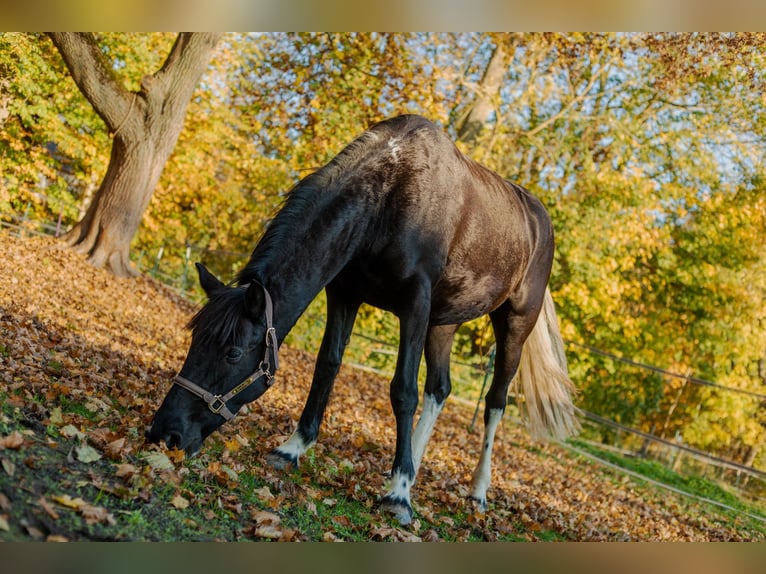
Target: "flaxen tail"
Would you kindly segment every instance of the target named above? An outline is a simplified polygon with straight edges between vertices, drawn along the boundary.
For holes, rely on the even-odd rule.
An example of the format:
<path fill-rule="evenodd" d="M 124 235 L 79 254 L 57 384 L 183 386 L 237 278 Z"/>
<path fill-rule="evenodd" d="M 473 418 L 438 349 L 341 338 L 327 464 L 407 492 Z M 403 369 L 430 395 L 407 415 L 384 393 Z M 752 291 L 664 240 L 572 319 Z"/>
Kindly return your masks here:
<path fill-rule="evenodd" d="M 522 417 L 528 426 L 531 435 L 534 439 L 543 440 L 552 438 L 561 440 L 579 433 L 580 426 L 572 399 L 576 391 L 567 373 L 567 365 L 563 342 L 559 329 L 553 301 L 550 290 L 546 289 L 543 306 L 536 324 L 523 347 L 519 370 L 514 380 L 515 392 L 524 399 L 519 401 Z"/>

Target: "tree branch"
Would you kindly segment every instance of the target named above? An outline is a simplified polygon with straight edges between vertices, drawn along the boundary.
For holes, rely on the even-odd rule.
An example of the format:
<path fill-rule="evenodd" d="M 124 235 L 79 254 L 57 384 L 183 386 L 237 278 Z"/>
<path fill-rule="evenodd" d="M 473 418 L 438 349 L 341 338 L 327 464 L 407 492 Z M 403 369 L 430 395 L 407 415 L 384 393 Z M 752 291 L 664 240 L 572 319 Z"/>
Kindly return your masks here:
<path fill-rule="evenodd" d="M 529 137 L 534 135 L 541 131 L 554 122 L 562 117 L 576 104 L 584 100 L 601 75 L 608 69 L 615 60 L 613 57 L 609 62 L 605 65 L 595 74 L 592 77 L 580 94 L 576 94 L 560 111 L 547 119 L 530 130 L 523 132 L 524 136 Z"/>
<path fill-rule="evenodd" d="M 133 96 L 111 70 L 108 63 L 92 33 L 65 33 L 47 33 L 61 55 L 72 77 L 80 90 L 112 132 L 124 121 L 129 111 Z"/>
<path fill-rule="evenodd" d="M 177 98 L 185 103 L 190 98 L 199 78 L 209 63 L 208 55 L 212 50 L 222 35 L 221 33 L 179 33 L 170 52 L 161 69 L 153 76 L 164 88 L 161 98 Z"/>

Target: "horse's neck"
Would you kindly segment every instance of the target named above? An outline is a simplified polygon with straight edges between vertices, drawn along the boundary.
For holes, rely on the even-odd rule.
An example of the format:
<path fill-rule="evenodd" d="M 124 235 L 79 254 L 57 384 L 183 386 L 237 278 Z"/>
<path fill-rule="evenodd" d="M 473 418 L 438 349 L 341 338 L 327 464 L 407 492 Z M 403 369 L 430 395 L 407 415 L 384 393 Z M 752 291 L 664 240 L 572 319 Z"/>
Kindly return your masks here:
<path fill-rule="evenodd" d="M 283 339 L 311 302 L 354 256 L 365 234 L 358 231 L 364 227 L 363 220 L 370 215 L 345 203 L 343 213 L 332 207 L 331 202 L 325 202 L 324 206 L 306 214 L 306 218 L 288 228 L 272 234 L 266 234 L 255 250 L 241 281 L 245 283 L 248 277 L 255 278 L 268 287 L 274 302 L 274 321 L 279 340 Z M 272 225 L 285 225 L 277 217 Z"/>

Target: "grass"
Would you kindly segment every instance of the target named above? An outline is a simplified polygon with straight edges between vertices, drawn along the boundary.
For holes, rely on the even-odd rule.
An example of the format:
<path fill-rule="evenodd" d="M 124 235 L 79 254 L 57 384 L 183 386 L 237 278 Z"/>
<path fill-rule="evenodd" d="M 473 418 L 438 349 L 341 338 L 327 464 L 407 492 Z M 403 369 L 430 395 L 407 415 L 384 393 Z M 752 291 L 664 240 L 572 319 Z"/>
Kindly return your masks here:
<path fill-rule="evenodd" d="M 207 470 L 210 463 L 220 460 L 224 448 L 218 440 L 211 441 L 206 454 L 181 463 L 166 475 L 141 464 L 141 452 L 129 457 L 138 471 L 129 481 L 116 475 L 117 464 L 105 458 L 88 464 L 78 461 L 73 452 L 79 441 L 75 438 L 69 439 L 38 423 L 25 419 L 19 410 L 3 404 L 0 419 L 0 437 L 19 431 L 27 438 L 23 448 L 1 450 L 0 457 L 12 473 L 0 471 L 0 492 L 8 499 L 4 509 L 10 529 L 0 532 L 0 540 L 15 541 L 61 537 L 71 540 L 134 541 L 234 541 L 254 538 L 254 516 L 259 510 L 279 515 L 281 529 L 294 531 L 301 540 L 321 540 L 368 541 L 376 538 L 376 532 L 390 532 L 398 525 L 377 511 L 376 502 L 362 492 L 348 493 L 338 487 L 353 471 L 330 456 L 318 456 L 309 450 L 300 468 L 265 478 L 254 472 L 241 471 L 231 480 L 228 474 L 211 475 Z M 455 541 L 461 531 L 463 541 L 485 541 L 486 521 L 492 520 L 465 513 L 465 509 L 456 508 L 454 512 L 442 512 L 432 521 L 416 516 L 420 523 L 419 534 L 432 529 L 441 540 Z M 109 513 L 112 520 L 87 522 L 79 510 L 57 503 L 61 496 L 82 500 Z M 524 540 L 525 527 L 519 522 L 516 532 L 500 534 L 499 540 L 511 541 Z M 554 532 L 537 532 L 538 539 L 561 540 L 562 536 Z M 189 502 L 188 506 L 176 507 L 178 496 Z M 264 496 L 266 488 L 275 496 Z"/>
<path fill-rule="evenodd" d="M 308 451 L 299 468 L 279 473 L 267 473 L 241 469 L 238 473 L 221 463 L 222 471 L 215 476 L 208 471 L 209 465 L 226 459 L 226 447 L 220 437 L 208 441 L 204 455 L 179 463 L 167 476 L 148 467 L 137 452 L 127 458 L 139 469 L 130 481 L 116 476 L 117 463 L 104 459 L 85 465 L 72 455 L 79 439 L 65 437 L 53 426 L 36 422 L 8 403 L 9 395 L 0 392 L 0 437 L 21 431 L 28 438 L 24 448 L 0 450 L 0 459 L 11 472 L 0 470 L 0 492 L 9 500 L 4 510 L 10 530 L 0 532 L 0 540 L 25 540 L 56 535 L 72 540 L 94 540 L 201 541 L 254 539 L 253 513 L 264 511 L 278 515 L 281 529 L 294 531 L 301 540 L 341 539 L 349 542 L 376 539 L 376 532 L 398 526 L 377 511 L 376 500 L 357 486 L 353 492 L 353 469 L 329 452 Z M 765 515 L 763 507 L 743 501 L 720 484 L 707 478 L 681 475 L 652 460 L 621 456 L 589 442 L 574 440 L 570 444 L 605 461 L 685 492 L 729 506 L 735 511 L 717 510 L 717 514 L 749 531 L 766 534 L 766 524 L 743 514 Z M 482 517 L 472 514 L 469 507 L 448 505 L 428 520 L 416 512 L 416 519 L 420 522 L 419 535 L 432 530 L 440 540 L 484 541 L 490 531 L 495 541 L 541 540 L 566 541 L 567 535 L 553 530 L 528 530 L 531 526 L 513 518 L 511 531 L 494 529 L 492 512 Z M 55 517 L 44 510 L 41 500 L 49 502 L 62 495 L 81 498 L 94 506 L 102 507 L 113 516 L 113 521 L 88 523 L 77 510 L 54 504 Z M 57 399 L 62 412 L 75 413 L 87 420 L 94 415 L 81 404 L 61 394 Z M 532 444 L 526 448 L 541 458 L 553 456 L 550 451 Z M 179 496 L 190 504 L 178 509 L 175 502 Z M 678 496 L 681 506 L 699 503 Z"/>
<path fill-rule="evenodd" d="M 766 509 L 764 505 L 751 503 L 731 492 L 722 484 L 714 480 L 699 476 L 685 476 L 656 461 L 644 458 L 622 456 L 617 453 L 605 449 L 601 449 L 592 443 L 574 439 L 570 441 L 572 445 L 599 458 L 617 466 L 641 475 L 648 479 L 671 487 L 694 496 L 732 507 L 734 511 L 724 509 L 721 511 L 732 520 L 742 521 L 750 528 L 766 534 Z M 745 514 L 750 514 L 764 518 L 764 522 L 751 518 Z M 640 479 L 634 478 L 640 482 L 647 482 Z"/>

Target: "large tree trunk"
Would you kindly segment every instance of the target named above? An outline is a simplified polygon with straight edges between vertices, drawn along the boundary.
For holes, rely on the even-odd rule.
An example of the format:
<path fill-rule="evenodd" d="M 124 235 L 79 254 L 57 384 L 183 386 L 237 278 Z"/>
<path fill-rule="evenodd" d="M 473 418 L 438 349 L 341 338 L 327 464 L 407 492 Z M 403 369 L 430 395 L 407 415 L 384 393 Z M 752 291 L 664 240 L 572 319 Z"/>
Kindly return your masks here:
<path fill-rule="evenodd" d="M 187 106 L 196 85 L 208 62 L 210 54 L 220 36 L 216 33 L 181 33 L 161 69 L 153 75 L 144 77 L 139 92 L 129 92 L 112 72 L 92 34 L 68 33 L 50 33 L 50 37 L 62 56 L 75 82 L 107 126 L 113 138 L 110 161 L 104 178 L 82 220 L 63 239 L 76 250 L 86 255 L 90 263 L 98 267 L 106 267 L 118 276 L 131 276 L 136 274 L 129 261 L 129 247 L 166 162 L 176 143 L 181 131 Z"/>
<path fill-rule="evenodd" d="M 467 114 L 457 128 L 458 140 L 471 144 L 474 143 L 487 123 L 494 108 L 494 100 L 497 96 L 502 85 L 512 54 L 506 42 L 499 38 L 496 42 L 494 51 L 488 63 L 478 87 L 474 102 Z"/>

